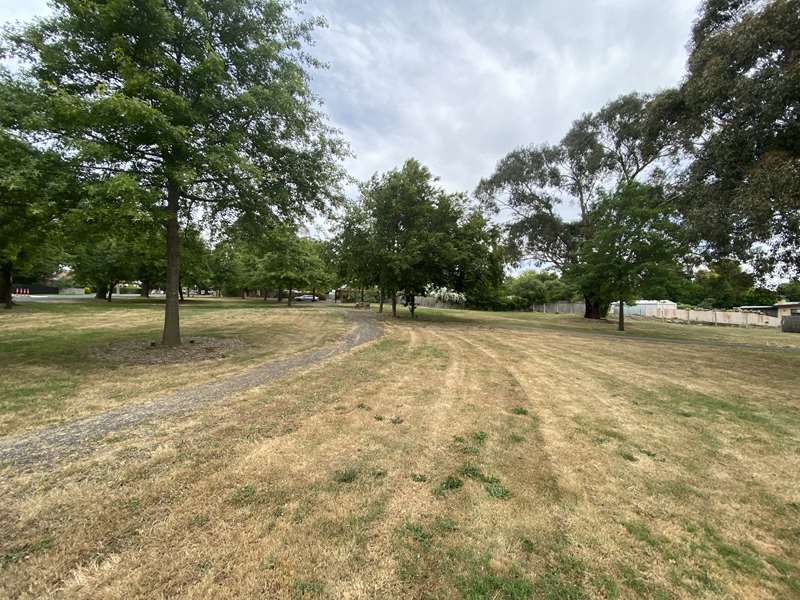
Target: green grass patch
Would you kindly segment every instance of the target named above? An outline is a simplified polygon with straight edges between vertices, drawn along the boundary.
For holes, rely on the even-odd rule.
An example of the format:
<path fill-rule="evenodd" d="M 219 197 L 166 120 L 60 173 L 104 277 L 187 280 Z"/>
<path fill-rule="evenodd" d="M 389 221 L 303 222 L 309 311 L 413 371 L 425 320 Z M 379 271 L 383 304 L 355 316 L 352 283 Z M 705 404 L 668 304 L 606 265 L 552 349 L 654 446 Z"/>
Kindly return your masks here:
<path fill-rule="evenodd" d="M 439 496 L 444 494 L 445 492 L 459 489 L 463 487 L 464 481 L 454 476 L 447 476 L 434 490 L 434 494 Z"/>
<path fill-rule="evenodd" d="M 477 445 L 483 445 L 488 437 L 488 434 L 484 431 L 474 431 L 471 436 Z"/>
<path fill-rule="evenodd" d="M 530 581 L 518 574 L 510 575 L 502 575 L 489 572 L 473 573 L 460 584 L 462 597 L 468 600 L 502 599 L 513 600 L 523 600 L 533 597 L 534 588 Z"/>
<path fill-rule="evenodd" d="M 622 523 L 628 532 L 628 533 L 638 540 L 654 548 L 660 548 L 668 541 L 664 537 L 653 534 L 647 524 L 642 521 L 630 521 Z"/>
<path fill-rule="evenodd" d="M 518 406 L 511 409 L 511 412 L 516 415 L 528 415 L 529 413 L 528 409 Z"/>
<path fill-rule="evenodd" d="M 324 584 L 317 580 L 301 580 L 295 583 L 293 596 L 296 598 L 318 597 L 323 595 L 324 589 Z"/>
<path fill-rule="evenodd" d="M 242 506 L 256 502 L 257 491 L 253 485 L 247 484 L 235 490 L 232 496 L 232 501 L 235 505 Z"/>
<path fill-rule="evenodd" d="M 511 492 L 505 487 L 498 482 L 494 482 L 492 483 L 487 483 L 484 487 L 489 496 L 493 498 L 502 499 L 506 499 L 511 496 Z"/>
<path fill-rule="evenodd" d="M 49 548 L 52 546 L 53 540 L 49 537 L 45 537 L 33 542 L 27 543 L 13 548 L 0 555 L 0 569 L 12 564 L 31 555 Z"/>
<path fill-rule="evenodd" d="M 353 467 L 348 467 L 343 469 L 335 471 L 332 477 L 333 481 L 340 483 L 352 483 L 357 479 L 358 475 L 358 470 Z"/>

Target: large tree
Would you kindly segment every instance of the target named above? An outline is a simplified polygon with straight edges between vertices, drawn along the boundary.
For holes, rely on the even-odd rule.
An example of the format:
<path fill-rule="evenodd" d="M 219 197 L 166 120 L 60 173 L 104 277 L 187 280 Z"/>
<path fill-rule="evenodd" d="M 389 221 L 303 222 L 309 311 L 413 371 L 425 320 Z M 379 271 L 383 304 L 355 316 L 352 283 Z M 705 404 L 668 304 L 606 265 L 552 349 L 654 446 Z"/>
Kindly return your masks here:
<path fill-rule="evenodd" d="M 686 135 L 686 146 L 691 160 L 682 183 L 683 207 L 699 239 L 709 242 L 715 257 L 737 256 L 768 272 L 778 265 L 789 271 L 800 272 L 800 3 L 796 0 L 706 0 L 692 32 L 687 76 L 678 94 L 673 95 L 673 107 Z"/>
<path fill-rule="evenodd" d="M 624 184 L 613 194 L 604 194 L 590 215 L 592 223 L 593 235 L 582 243 L 579 253 L 579 259 L 569 266 L 566 274 L 577 282 L 581 288 L 597 290 L 599 294 L 620 301 L 619 330 L 624 331 L 624 303 L 635 301 L 645 285 L 670 276 L 677 261 L 685 252 L 682 242 L 681 228 L 674 210 L 670 208 L 659 189 L 632 181 Z"/>
<path fill-rule="evenodd" d="M 166 307 L 162 343 L 170 345 L 180 344 L 178 296 L 180 271 L 181 223 L 189 223 L 200 215 L 210 219 L 243 217 L 265 222 L 308 214 L 336 195 L 340 170 L 336 158 L 344 152 L 341 141 L 325 124 L 309 86 L 306 69 L 319 66 L 303 49 L 319 20 L 296 20 L 288 3 L 275 0 L 118 0 L 53 0 L 53 16 L 24 27 L 8 36 L 14 54 L 23 61 L 24 73 L 36 81 L 46 101 L 38 130 L 49 135 L 50 146 L 79 157 L 88 172 L 110 184 L 124 177 L 149 192 L 166 228 Z"/>
<path fill-rule="evenodd" d="M 658 174 L 657 165 L 672 152 L 674 141 L 662 124 L 667 112 L 660 109 L 659 99 L 634 93 L 622 96 L 604 106 L 596 113 L 585 115 L 576 121 L 558 145 L 534 145 L 513 150 L 499 162 L 494 173 L 479 183 L 476 192 L 478 198 L 505 221 L 511 254 L 518 260 L 526 259 L 564 271 L 580 260 L 580 245 L 594 235 L 591 214 L 602 197 L 602 193 L 634 181 L 647 180 Z M 582 291 L 585 301 L 587 318 L 604 318 L 612 299 L 599 288 L 584 287 Z M 578 212 L 575 218 L 564 217 L 570 210 Z"/>
<path fill-rule="evenodd" d="M 396 295 L 402 292 L 413 318 L 416 309 L 415 296 L 423 295 L 429 287 L 443 287 L 468 294 L 480 294 L 488 287 L 497 287 L 502 281 L 504 258 L 496 228 L 489 225 L 480 213 L 468 210 L 463 195 L 447 193 L 439 187 L 429 169 L 413 159 L 408 159 L 402 167 L 371 178 L 362 188 L 362 199 L 348 210 L 341 224 L 336 246 L 339 259 L 342 263 L 341 272 L 362 285 L 376 286 L 392 298 L 392 313 L 396 316 Z"/>

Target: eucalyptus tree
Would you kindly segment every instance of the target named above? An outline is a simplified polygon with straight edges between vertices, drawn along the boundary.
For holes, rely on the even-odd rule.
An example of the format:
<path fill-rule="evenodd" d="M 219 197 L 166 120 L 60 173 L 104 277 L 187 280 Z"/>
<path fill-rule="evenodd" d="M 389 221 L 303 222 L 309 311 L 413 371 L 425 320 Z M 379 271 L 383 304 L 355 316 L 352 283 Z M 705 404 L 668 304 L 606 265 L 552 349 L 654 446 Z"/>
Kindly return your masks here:
<path fill-rule="evenodd" d="M 198 218 L 228 220 L 241 217 L 264 223 L 307 215 L 338 195 L 339 160 L 346 150 L 337 133 L 327 126 L 309 86 L 308 70 L 321 65 L 303 49 L 321 20 L 297 18 L 289 4 L 276 0 L 124 0 L 52 0 L 53 15 L 13 31 L 7 38 L 13 54 L 23 62 L 24 74 L 34 80 L 45 100 L 39 126 L 53 148 L 80 159 L 86 170 L 107 186 L 132 184 L 148 192 L 144 208 L 157 212 L 166 228 L 166 305 L 162 342 L 167 345 L 181 344 L 178 302 L 181 246 L 180 228 Z"/>
<path fill-rule="evenodd" d="M 475 194 L 486 207 L 500 216 L 505 222 L 510 255 L 518 261 L 527 259 L 565 271 L 580 261 L 580 246 L 594 235 L 592 214 L 606 190 L 612 191 L 633 181 L 647 180 L 658 174 L 658 164 L 671 159 L 675 146 L 674 136 L 662 125 L 666 111 L 660 110 L 659 98 L 634 93 L 619 97 L 592 114 L 588 114 L 575 121 L 561 142 L 555 145 L 533 145 L 515 149 L 499 161 L 494 174 L 480 181 Z M 582 290 L 586 306 L 585 318 L 604 318 L 612 298 L 600 288 L 586 286 Z M 575 219 L 563 216 L 569 209 L 578 210 Z"/>
<path fill-rule="evenodd" d="M 690 160 L 682 185 L 683 208 L 699 239 L 709 242 L 717 258 L 736 256 L 769 273 L 775 266 L 783 266 L 789 271 L 800 272 L 800 3 L 796 0 L 706 0 L 692 31 L 687 76 L 678 93 L 674 95 L 672 106 L 685 134 Z"/>

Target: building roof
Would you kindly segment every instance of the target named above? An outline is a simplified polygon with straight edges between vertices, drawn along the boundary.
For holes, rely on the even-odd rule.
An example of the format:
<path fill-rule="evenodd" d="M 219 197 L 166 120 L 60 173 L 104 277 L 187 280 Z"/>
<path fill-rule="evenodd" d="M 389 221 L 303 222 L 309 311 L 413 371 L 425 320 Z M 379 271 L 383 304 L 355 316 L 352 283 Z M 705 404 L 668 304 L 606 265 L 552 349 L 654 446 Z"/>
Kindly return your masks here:
<path fill-rule="evenodd" d="M 779 302 L 775 304 L 769 305 L 754 305 L 740 306 L 739 309 L 771 309 L 775 308 L 796 307 L 800 307 L 800 301 L 795 301 L 791 302 Z"/>

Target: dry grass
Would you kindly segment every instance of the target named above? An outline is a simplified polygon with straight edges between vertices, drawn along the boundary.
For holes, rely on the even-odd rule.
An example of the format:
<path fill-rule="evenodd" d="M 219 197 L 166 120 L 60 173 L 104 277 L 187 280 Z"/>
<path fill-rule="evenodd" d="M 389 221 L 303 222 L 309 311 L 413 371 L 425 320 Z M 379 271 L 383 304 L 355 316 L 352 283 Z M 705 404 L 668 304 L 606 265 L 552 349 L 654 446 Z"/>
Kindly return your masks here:
<path fill-rule="evenodd" d="M 163 318 L 163 304 L 156 302 L 97 302 L 58 304 L 26 304 L 0 314 L 0 378 L 3 382 L 3 394 L 0 398 L 0 436 L 105 410 L 126 403 L 147 401 L 160 394 L 236 372 L 267 359 L 313 348 L 339 338 L 349 327 L 340 312 L 296 308 L 290 311 L 259 301 L 223 301 L 209 298 L 191 300 L 182 307 L 181 316 L 183 336 L 187 342 L 194 336 L 203 336 L 204 346 L 221 346 L 221 351 L 209 352 L 199 360 L 195 358 L 198 352 L 187 352 L 186 359 L 168 364 L 146 364 L 149 342 L 159 342 Z M 219 344 L 210 344 L 208 338 L 218 338 Z M 142 351 L 132 353 L 130 349 L 138 345 Z M 149 353 L 159 354 L 159 348 Z"/>
<path fill-rule="evenodd" d="M 424 311 L 424 320 L 388 322 L 384 339 L 268 388 L 254 390 L 181 420 L 155 424 L 108 443 L 103 453 L 49 472 L 18 474 L 6 471 L 0 484 L 0 594 L 12 597 L 245 597 L 690 598 L 785 598 L 800 595 L 800 479 L 797 468 L 800 434 L 797 376 L 800 354 L 759 348 L 765 340 L 749 333 L 745 347 L 654 342 L 652 337 L 682 337 L 640 329 L 624 340 L 606 334 L 602 325 L 543 318 Z"/>

